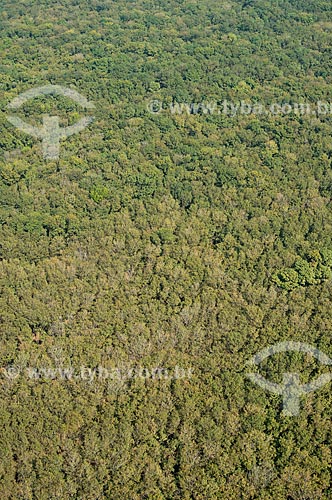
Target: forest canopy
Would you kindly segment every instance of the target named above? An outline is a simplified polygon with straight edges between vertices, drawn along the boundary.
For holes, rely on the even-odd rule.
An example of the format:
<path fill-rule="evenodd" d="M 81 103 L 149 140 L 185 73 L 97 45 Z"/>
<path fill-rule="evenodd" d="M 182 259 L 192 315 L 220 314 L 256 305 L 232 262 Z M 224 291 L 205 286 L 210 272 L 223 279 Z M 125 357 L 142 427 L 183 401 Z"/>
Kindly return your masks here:
<path fill-rule="evenodd" d="M 332 271 L 332 113 L 239 113 L 169 112 L 174 103 L 215 103 L 220 110 L 223 102 L 260 104 L 331 103 L 332 82 L 331 35 L 332 4 L 326 0 L 189 0 L 39 0 L 2 0 L 0 7 L 0 251 L 1 407 L 0 488 L 2 500 L 104 500 L 251 500 L 327 500 L 331 498 L 331 385 L 326 385 L 302 398 L 298 416 L 282 416 L 282 397 L 263 390 L 246 378 L 246 361 L 263 348 L 283 341 L 306 342 L 332 357 L 331 275 Z M 77 91 L 95 106 L 94 119 L 84 130 L 61 141 L 59 159 L 47 160 L 42 156 L 42 141 L 14 127 L 8 120 L 8 104 L 28 89 L 54 84 Z M 45 115 L 59 117 L 61 127 L 71 126 L 88 114 L 66 96 L 41 96 L 24 104 L 16 115 L 39 128 Z M 299 373 L 303 384 L 329 371 L 316 358 L 304 353 L 278 354 L 261 364 L 260 373 L 277 384 L 285 372 Z M 71 377 L 62 370 L 81 371 L 91 373 L 126 373 L 127 377 Z M 162 104 L 155 113 L 152 102 Z"/>

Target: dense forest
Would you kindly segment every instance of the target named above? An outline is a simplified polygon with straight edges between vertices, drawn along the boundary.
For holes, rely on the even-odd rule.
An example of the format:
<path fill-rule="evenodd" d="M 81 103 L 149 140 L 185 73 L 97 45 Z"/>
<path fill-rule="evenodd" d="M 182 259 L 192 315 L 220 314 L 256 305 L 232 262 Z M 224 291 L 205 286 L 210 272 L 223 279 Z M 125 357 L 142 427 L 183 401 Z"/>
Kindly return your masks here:
<path fill-rule="evenodd" d="M 331 383 L 301 398 L 301 409 L 297 417 L 282 414 L 282 397 L 262 389 L 246 377 L 248 359 L 264 348 L 283 341 L 306 342 L 332 357 L 332 113 L 235 114 L 217 113 L 170 113 L 171 103 L 263 103 L 332 103 L 332 3 L 325 0 L 31 0 L 2 0 L 0 7 L 0 263 L 1 396 L 0 500 L 328 500 L 332 498 L 332 406 Z M 46 161 L 41 152 L 41 141 L 16 128 L 8 120 L 8 104 L 25 91 L 45 85 L 58 85 L 75 90 L 95 105 L 93 123 L 61 143 L 60 158 Z M 280 383 L 284 372 L 298 372 L 304 383 L 330 371 L 309 353 L 276 353 L 256 369 L 269 380 Z M 44 115 L 58 115 L 62 126 L 72 125 L 88 113 L 66 96 L 44 96 L 26 102 L 16 114 L 38 127 Z M 151 102 L 163 103 L 159 112 L 151 112 Z M 76 376 L 62 373 L 71 368 Z"/>

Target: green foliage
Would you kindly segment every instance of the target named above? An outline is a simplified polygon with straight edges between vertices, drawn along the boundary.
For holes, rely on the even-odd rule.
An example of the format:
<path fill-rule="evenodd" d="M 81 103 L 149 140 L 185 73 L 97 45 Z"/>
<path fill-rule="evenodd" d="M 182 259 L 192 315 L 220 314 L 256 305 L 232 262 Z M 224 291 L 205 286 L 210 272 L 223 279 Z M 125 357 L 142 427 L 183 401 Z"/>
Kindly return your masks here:
<path fill-rule="evenodd" d="M 97 203 L 101 202 L 103 200 L 108 197 L 109 192 L 107 187 L 106 186 L 98 185 L 94 185 L 90 190 L 90 197 Z"/>
<path fill-rule="evenodd" d="M 331 387 L 327 386 L 302 399 L 300 416 L 291 419 L 280 416 L 281 397 L 264 391 L 246 379 L 246 361 L 262 348 L 283 340 L 306 341 L 331 356 L 332 312 L 332 170 L 331 115 L 263 115 L 210 113 L 171 114 L 167 107 L 172 103 L 210 102 L 297 103 L 331 101 L 331 0 L 158 0 L 60 0 L 2 0 L 0 7 L 0 125 L 0 394 L 0 500 L 331 500 Z M 95 103 L 95 121 L 82 132 L 63 141 L 59 161 L 43 161 L 40 141 L 17 130 L 7 121 L 8 103 L 23 91 L 51 83 L 75 89 Z M 75 368 L 193 367 L 193 377 L 182 380 L 86 380 L 5 376 L 8 365 L 18 367 Z M 259 368 L 268 379 L 280 382 L 283 373 L 299 373 L 304 384 L 327 372 L 325 367 L 302 353 L 275 356 Z M 30 123 L 40 124 L 44 113 L 58 115 L 62 127 L 87 113 L 68 99 L 46 97 L 29 102 L 20 112 Z M 164 103 L 160 113 L 150 113 L 146 107 L 153 99 Z"/>
<path fill-rule="evenodd" d="M 301 258 L 296 260 L 292 268 L 288 268 L 282 271 L 275 273 L 272 277 L 272 281 L 282 288 L 289 291 L 300 286 L 306 286 L 318 284 L 330 279 L 332 276 L 332 252 L 328 249 L 323 249 L 320 251 L 310 251 L 307 255 L 306 259 Z"/>
<path fill-rule="evenodd" d="M 280 287 L 286 290 L 292 290 L 300 285 L 299 280 L 299 274 L 295 269 L 289 268 L 279 272 L 274 275 L 273 274 L 272 281 L 275 283 Z"/>

